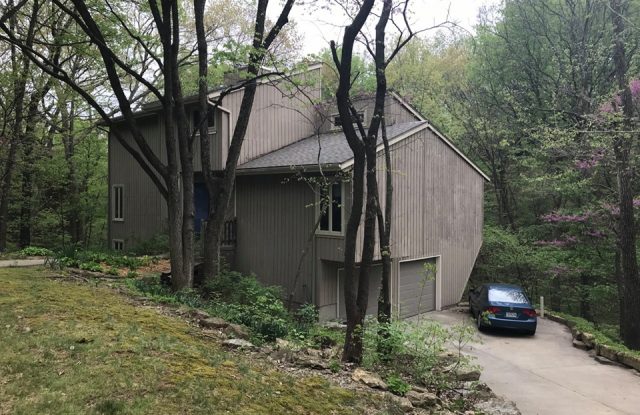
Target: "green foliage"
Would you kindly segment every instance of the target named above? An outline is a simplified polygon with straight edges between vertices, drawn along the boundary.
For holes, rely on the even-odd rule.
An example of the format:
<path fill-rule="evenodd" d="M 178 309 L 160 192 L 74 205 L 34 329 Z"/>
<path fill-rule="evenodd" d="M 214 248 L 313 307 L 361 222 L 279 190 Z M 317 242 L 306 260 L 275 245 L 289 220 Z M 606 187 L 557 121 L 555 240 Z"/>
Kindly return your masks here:
<path fill-rule="evenodd" d="M 54 253 L 53 260 L 49 262 L 52 267 L 71 267 L 85 269 L 89 269 L 85 267 L 97 268 L 96 264 L 102 268 L 100 264 L 104 264 L 109 267 L 114 268 L 128 268 L 132 271 L 140 267 L 150 265 L 155 259 L 148 256 L 138 257 L 126 255 L 110 251 L 109 252 L 99 251 L 81 250 L 72 248 Z"/>
<path fill-rule="evenodd" d="M 164 233 L 157 233 L 150 238 L 140 242 L 136 244 L 129 250 L 131 254 L 138 256 L 145 255 L 158 255 L 166 253 L 169 251 L 169 239 L 168 234 Z"/>
<path fill-rule="evenodd" d="M 78 265 L 79 269 L 96 272 L 101 272 L 103 271 L 102 267 L 99 263 L 93 262 L 83 262 Z"/>
<path fill-rule="evenodd" d="M 441 354 L 448 348 L 455 348 L 459 350 L 475 336 L 475 330 L 469 326 L 454 327 L 449 329 L 434 321 L 423 320 L 418 322 L 396 321 L 386 324 L 382 327 L 375 321 L 367 322 L 364 335 L 365 349 L 363 359 L 363 366 L 394 375 L 400 375 L 416 382 L 444 388 L 448 381 L 445 375 L 436 370 L 441 363 Z M 457 357 L 458 364 L 469 364 L 465 356 L 460 353 Z"/>
<path fill-rule="evenodd" d="M 18 255 L 23 257 L 30 256 L 40 256 L 49 257 L 54 255 L 53 251 L 49 249 L 40 247 L 30 246 L 26 247 L 19 251 Z"/>
<path fill-rule="evenodd" d="M 390 374 L 392 375 L 387 376 L 386 381 L 389 391 L 394 394 L 401 396 L 403 396 L 411 390 L 411 386 L 400 377 L 394 374 Z"/>
<path fill-rule="evenodd" d="M 280 296 L 280 289 L 276 287 L 266 287 L 260 284 L 254 276 L 231 271 L 227 271 L 220 274 L 214 279 L 208 281 L 202 291 L 188 290 L 177 292 L 172 292 L 169 287 L 162 286 L 158 277 L 129 280 L 127 284 L 132 288 L 158 301 L 175 304 L 181 304 L 206 310 L 213 315 L 223 318 L 231 322 L 247 326 L 251 331 L 255 342 L 273 341 L 277 338 L 284 338 L 288 336 L 299 341 L 307 339 L 314 326 L 310 323 L 318 316 L 312 306 L 303 306 L 300 312 L 293 315 L 288 312 Z"/>

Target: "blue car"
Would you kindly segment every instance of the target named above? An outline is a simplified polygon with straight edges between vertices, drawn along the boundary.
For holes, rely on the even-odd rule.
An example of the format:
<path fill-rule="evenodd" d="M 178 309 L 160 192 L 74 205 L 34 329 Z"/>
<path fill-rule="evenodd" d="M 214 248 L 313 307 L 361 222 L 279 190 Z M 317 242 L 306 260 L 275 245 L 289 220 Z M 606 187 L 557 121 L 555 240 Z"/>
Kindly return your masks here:
<path fill-rule="evenodd" d="M 528 297 L 522 288 L 516 285 L 491 283 L 482 285 L 469 291 L 469 301 L 470 311 L 476 321 L 477 326 L 480 331 L 490 327 L 495 328 L 519 330 L 531 335 L 535 335 L 537 324 L 537 314 Z"/>

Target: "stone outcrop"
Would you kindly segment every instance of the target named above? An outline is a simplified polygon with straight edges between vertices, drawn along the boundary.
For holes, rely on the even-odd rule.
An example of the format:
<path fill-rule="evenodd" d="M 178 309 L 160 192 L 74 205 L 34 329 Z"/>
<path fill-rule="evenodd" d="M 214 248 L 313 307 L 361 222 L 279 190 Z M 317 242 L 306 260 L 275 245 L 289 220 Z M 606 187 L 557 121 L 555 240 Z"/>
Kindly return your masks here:
<path fill-rule="evenodd" d="M 383 390 L 387 390 L 388 388 L 386 384 L 378 375 L 371 373 L 359 368 L 358 368 L 353 371 L 352 375 L 352 379 L 357 382 L 360 382 L 372 388 Z"/>

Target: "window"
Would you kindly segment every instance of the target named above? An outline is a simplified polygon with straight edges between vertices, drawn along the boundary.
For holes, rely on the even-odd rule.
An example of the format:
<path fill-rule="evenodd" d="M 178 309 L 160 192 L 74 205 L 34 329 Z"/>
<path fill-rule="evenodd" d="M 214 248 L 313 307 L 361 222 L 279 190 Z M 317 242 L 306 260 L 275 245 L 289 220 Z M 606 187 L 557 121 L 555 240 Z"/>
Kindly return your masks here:
<path fill-rule="evenodd" d="M 215 129 L 215 111 L 211 110 L 209 110 L 207 114 L 208 115 L 207 119 L 207 123 L 209 131 L 210 132 Z M 195 110 L 192 114 L 192 124 L 193 128 L 197 130 L 199 129 L 201 117 L 200 116 L 200 111 Z"/>
<path fill-rule="evenodd" d="M 115 221 L 124 221 L 124 185 L 114 185 L 112 189 L 112 219 Z"/>
<path fill-rule="evenodd" d="M 333 114 L 332 117 L 333 126 L 337 128 L 342 126 L 342 122 L 341 118 L 339 114 Z M 353 117 L 353 114 L 352 117 L 352 123 L 356 123 L 358 121 L 363 122 L 365 117 L 363 111 L 359 111 L 358 113 L 357 111 L 357 118 Z"/>
<path fill-rule="evenodd" d="M 342 183 L 338 182 L 333 184 L 328 190 L 329 194 L 323 196 L 328 198 L 332 203 L 322 215 L 320 222 L 320 231 L 334 233 L 342 233 L 343 210 L 343 198 Z"/>
<path fill-rule="evenodd" d="M 112 249 L 116 251 L 123 251 L 124 249 L 124 240 L 118 239 L 113 239 L 112 242 Z"/>

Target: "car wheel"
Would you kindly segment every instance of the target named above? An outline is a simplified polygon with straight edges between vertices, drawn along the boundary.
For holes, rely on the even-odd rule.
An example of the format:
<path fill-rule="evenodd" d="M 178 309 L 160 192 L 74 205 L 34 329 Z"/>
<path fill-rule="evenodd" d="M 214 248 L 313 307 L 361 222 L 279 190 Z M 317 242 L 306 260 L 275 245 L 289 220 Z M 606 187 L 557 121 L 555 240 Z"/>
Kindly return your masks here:
<path fill-rule="evenodd" d="M 484 327 L 482 323 L 483 318 L 481 313 L 478 312 L 476 320 L 477 327 L 479 331 L 484 331 Z"/>
<path fill-rule="evenodd" d="M 529 330 L 525 333 L 530 336 L 534 336 L 536 332 L 536 331 L 535 327 L 533 330 Z"/>

